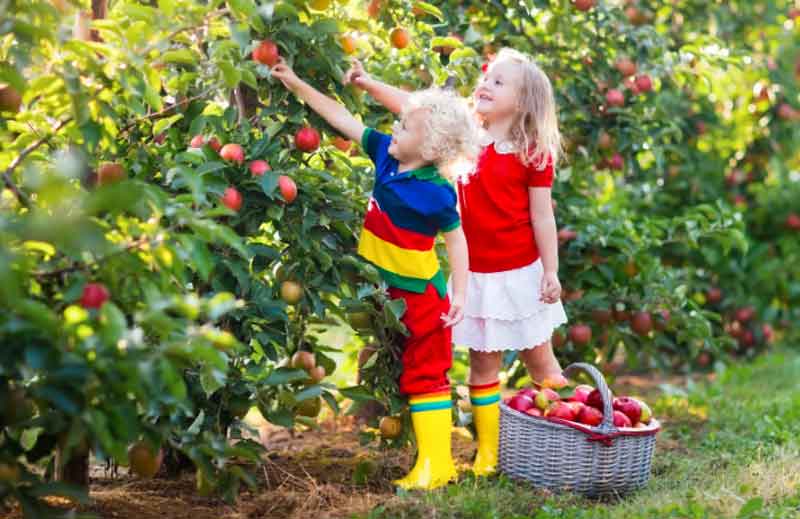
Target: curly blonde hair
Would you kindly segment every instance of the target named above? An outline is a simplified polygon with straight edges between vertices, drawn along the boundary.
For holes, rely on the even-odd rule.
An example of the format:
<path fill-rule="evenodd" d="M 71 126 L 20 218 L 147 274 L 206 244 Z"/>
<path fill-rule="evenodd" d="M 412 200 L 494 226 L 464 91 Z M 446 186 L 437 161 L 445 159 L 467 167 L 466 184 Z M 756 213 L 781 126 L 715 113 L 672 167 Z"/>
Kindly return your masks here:
<path fill-rule="evenodd" d="M 558 122 L 555 97 L 551 83 L 548 77 L 530 56 L 509 48 L 502 48 L 489 66 L 493 66 L 504 61 L 511 61 L 519 66 L 521 81 L 519 95 L 519 111 L 515 114 L 511 129 L 510 139 L 518 152 L 519 159 L 526 165 L 537 164 L 540 169 L 544 169 L 550 160 L 555 167 L 562 153 L 562 145 Z"/>
<path fill-rule="evenodd" d="M 429 113 L 424 122 L 425 138 L 421 152 L 424 159 L 433 162 L 446 177 L 453 181 L 466 174 L 470 168 L 464 164 L 473 162 L 479 152 L 478 135 L 478 127 L 465 99 L 450 91 L 436 88 L 430 88 L 413 93 L 403 107 L 401 113 L 402 118 L 417 110 L 424 110 Z"/>

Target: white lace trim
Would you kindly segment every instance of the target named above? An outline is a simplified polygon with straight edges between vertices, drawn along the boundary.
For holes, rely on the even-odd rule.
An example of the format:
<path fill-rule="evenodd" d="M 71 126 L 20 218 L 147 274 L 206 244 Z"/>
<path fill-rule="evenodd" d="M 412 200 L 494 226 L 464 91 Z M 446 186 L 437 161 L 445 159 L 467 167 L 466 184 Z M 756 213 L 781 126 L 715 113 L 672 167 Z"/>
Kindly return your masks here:
<path fill-rule="evenodd" d="M 481 146 L 486 147 L 494 143 L 495 145 L 495 152 L 499 154 L 511 154 L 516 152 L 516 146 L 510 141 L 496 141 L 492 135 L 488 133 L 485 129 L 481 129 L 479 135 L 479 142 Z"/>
<path fill-rule="evenodd" d="M 489 352 L 512 350 L 526 350 L 540 345 L 551 339 L 554 330 L 568 321 L 562 305 L 558 304 L 544 315 L 522 320 L 512 321 L 493 319 L 482 319 L 470 317 L 466 317 L 453 328 L 453 340 L 455 345 L 465 346 L 473 350 Z"/>

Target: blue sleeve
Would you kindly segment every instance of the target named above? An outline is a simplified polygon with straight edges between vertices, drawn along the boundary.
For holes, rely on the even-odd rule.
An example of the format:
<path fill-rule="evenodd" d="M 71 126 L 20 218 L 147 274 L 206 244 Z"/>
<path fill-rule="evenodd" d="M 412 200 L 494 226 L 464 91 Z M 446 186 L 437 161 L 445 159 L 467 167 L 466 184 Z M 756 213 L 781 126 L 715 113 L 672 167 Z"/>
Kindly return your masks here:
<path fill-rule="evenodd" d="M 391 136 L 382 133 L 368 127 L 364 131 L 361 141 L 362 146 L 372 161 L 377 166 L 388 156 L 388 150 L 391 140 Z"/>
<path fill-rule="evenodd" d="M 448 186 L 446 192 L 442 198 L 443 202 L 431 216 L 436 226 L 440 232 L 449 232 L 456 229 L 461 225 L 460 216 L 457 210 L 457 199 L 454 190 Z"/>

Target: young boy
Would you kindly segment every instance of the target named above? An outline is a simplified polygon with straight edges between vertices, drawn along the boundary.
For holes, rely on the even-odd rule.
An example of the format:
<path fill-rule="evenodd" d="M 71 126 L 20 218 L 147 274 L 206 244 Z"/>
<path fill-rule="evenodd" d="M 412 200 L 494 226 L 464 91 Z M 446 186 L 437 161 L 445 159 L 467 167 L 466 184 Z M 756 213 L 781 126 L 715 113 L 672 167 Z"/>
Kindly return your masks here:
<path fill-rule="evenodd" d="M 404 344 L 400 390 L 409 397 L 413 428 L 418 447 L 417 461 L 409 474 L 394 483 L 406 489 L 432 489 L 446 484 L 457 476 L 451 453 L 451 396 L 447 373 L 452 363 L 451 327 L 463 318 L 468 262 L 466 241 L 460 225 L 455 189 L 439 173 L 439 168 L 474 152 L 476 139 L 475 124 L 465 104 L 455 96 L 438 90 L 428 90 L 412 95 L 401 111 L 401 119 L 395 125 L 391 136 L 366 127 L 344 107 L 298 78 L 284 61 L 272 67 L 272 75 L 349 139 L 360 141 L 375 165 L 375 182 L 359 243 L 359 253 L 378 268 L 387 284 L 391 298 L 403 298 L 408 305 L 403 320 L 410 333 Z M 444 234 L 453 280 L 453 301 L 448 300 L 446 283 L 434 249 L 434 240 L 439 231 Z"/>

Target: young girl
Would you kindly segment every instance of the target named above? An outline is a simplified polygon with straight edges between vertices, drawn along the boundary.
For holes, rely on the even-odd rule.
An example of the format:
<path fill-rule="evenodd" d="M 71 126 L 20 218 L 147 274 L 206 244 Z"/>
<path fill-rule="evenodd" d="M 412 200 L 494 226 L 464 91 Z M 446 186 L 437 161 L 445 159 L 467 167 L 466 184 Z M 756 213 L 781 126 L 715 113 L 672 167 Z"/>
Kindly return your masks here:
<path fill-rule="evenodd" d="M 375 181 L 359 243 L 359 254 L 376 266 L 389 287 L 390 298 L 404 298 L 407 308 L 402 320 L 409 330 L 402 356 L 403 370 L 399 382 L 401 392 L 409 397 L 413 428 L 418 448 L 417 462 L 408 475 L 394 483 L 404 488 L 432 489 L 445 484 L 457 476 L 451 453 L 451 396 L 447 373 L 452 363 L 452 327 L 463 318 L 468 262 L 466 241 L 461 227 L 455 190 L 436 168 L 472 151 L 475 146 L 476 129 L 465 103 L 451 94 L 435 89 L 416 93 L 406 98 L 399 121 L 390 136 L 366 127 L 342 105 L 319 92 L 296 76 L 289 66 L 282 62 L 273 67 L 272 76 L 276 78 L 349 139 L 359 139 L 375 166 Z M 448 299 L 447 285 L 440 269 L 434 246 L 435 237 L 441 232 L 444 236 L 452 272 L 452 305 Z"/>
<path fill-rule="evenodd" d="M 550 341 L 553 331 L 567 320 L 560 298 L 561 288 L 558 278 L 557 234 L 551 199 L 551 187 L 561 147 L 552 85 L 542 70 L 526 55 L 510 49 L 502 49 L 487 68 L 473 94 L 475 112 L 483 128 L 482 143 L 484 147 L 473 174 L 459 183 L 459 205 L 469 251 L 468 293 L 463 321 L 453 328 L 454 342 L 470 348 L 470 393 L 474 421 L 478 435 L 478 447 L 473 470 L 478 476 L 493 473 L 497 462 L 499 423 L 499 375 L 503 350 L 516 350 L 535 382 L 542 386 L 561 387 L 566 384 Z M 345 77 L 392 110 L 398 110 L 408 93 L 367 77 L 360 63 L 355 62 Z"/>

